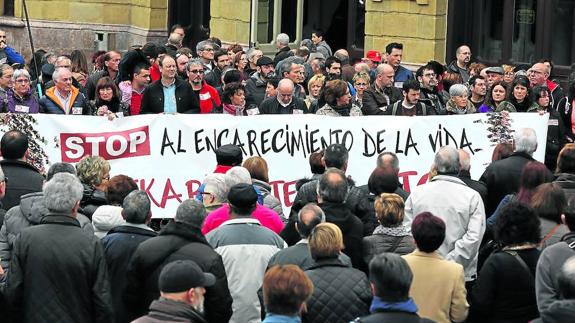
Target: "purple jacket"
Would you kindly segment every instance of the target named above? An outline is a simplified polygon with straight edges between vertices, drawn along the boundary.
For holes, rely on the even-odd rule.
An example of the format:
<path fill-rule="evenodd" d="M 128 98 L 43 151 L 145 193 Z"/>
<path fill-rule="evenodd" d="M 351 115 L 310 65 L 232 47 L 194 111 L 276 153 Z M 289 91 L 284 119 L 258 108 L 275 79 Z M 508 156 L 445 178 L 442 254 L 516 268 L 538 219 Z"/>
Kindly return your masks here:
<path fill-rule="evenodd" d="M 12 89 L 7 90 L 7 98 L 4 104 L 4 108 L 7 112 L 16 113 L 33 113 L 31 114 L 39 113 L 39 104 L 37 98 L 33 95 L 31 91 L 26 94 L 22 100 L 16 95 Z"/>

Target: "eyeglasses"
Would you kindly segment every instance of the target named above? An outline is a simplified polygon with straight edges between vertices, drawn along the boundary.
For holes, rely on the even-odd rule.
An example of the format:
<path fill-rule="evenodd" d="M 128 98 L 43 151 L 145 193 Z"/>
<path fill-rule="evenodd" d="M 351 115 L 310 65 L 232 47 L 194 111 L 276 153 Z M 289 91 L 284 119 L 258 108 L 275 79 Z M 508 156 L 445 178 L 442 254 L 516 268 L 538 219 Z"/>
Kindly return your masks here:
<path fill-rule="evenodd" d="M 190 70 L 189 73 L 196 74 L 204 74 L 204 70 Z"/>
<path fill-rule="evenodd" d="M 30 83 L 30 80 L 28 79 L 18 79 L 14 81 L 16 82 L 15 83 L 25 84 Z"/>
<path fill-rule="evenodd" d="M 205 48 L 201 51 L 205 51 L 212 52 L 215 50 L 212 48 Z"/>

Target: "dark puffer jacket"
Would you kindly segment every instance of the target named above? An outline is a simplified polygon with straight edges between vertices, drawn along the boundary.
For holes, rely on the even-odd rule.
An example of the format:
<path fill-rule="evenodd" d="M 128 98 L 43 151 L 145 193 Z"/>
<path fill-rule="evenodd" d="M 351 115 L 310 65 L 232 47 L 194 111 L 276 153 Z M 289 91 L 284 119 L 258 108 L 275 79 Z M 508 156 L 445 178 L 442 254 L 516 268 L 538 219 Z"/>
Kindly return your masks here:
<path fill-rule="evenodd" d="M 415 250 L 415 243 L 413 239 L 410 235 L 400 236 L 396 236 L 385 234 L 374 234 L 374 235 L 363 238 L 363 257 L 366 264 L 368 264 L 374 256 L 386 252 L 392 252 L 401 255 L 405 255 Z"/>
<path fill-rule="evenodd" d="M 175 260 L 194 260 L 204 272 L 211 272 L 216 278 L 216 284 L 206 288 L 205 301 L 205 309 L 206 319 L 210 322 L 228 322 L 232 314 L 232 298 L 229 291 L 226 273 L 221 256 L 215 252 L 201 233 L 200 229 L 188 224 L 177 222 L 171 222 L 162 229 L 158 236 L 147 240 L 139 245 L 132 257 L 128 266 L 127 276 L 128 280 L 126 292 L 124 299 L 133 318 L 146 314 L 150 303 L 159 297 L 158 280 L 159 274 L 164 265 Z"/>
<path fill-rule="evenodd" d="M 371 303 L 372 297 L 370 286 L 367 276 L 362 272 L 345 265 L 337 259 L 323 259 L 316 261 L 316 264 L 305 271 L 313 283 L 314 289 L 312 297 L 307 301 L 307 312 L 302 316 L 303 322 L 349 322 L 358 317 L 369 314 L 369 307 Z"/>

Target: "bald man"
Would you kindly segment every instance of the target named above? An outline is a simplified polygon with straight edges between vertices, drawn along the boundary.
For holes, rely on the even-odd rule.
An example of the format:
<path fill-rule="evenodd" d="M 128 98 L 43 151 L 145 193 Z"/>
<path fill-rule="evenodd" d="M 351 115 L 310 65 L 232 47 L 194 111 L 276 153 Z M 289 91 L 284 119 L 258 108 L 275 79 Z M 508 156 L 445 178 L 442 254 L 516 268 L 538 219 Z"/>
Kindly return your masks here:
<path fill-rule="evenodd" d="M 363 104 L 362 111 L 363 115 L 382 115 L 386 114 L 386 107 L 398 101 L 403 100 L 403 96 L 401 90 L 395 87 L 394 86 L 394 70 L 392 66 L 388 64 L 380 64 L 376 70 L 376 78 L 371 87 L 365 91 L 363 97 Z"/>
<path fill-rule="evenodd" d="M 289 78 L 284 78 L 279 83 L 277 89 L 277 96 L 265 99 L 258 108 L 248 110 L 247 114 L 302 114 L 309 113 L 309 112 L 305 103 L 302 99 L 298 98 L 293 95 L 294 88 L 294 84 Z M 258 112 L 254 113 L 254 110 L 258 110 Z"/>
<path fill-rule="evenodd" d="M 470 48 L 466 45 L 462 45 L 456 49 L 456 59 L 450 63 L 447 67 L 447 72 L 453 74 L 458 74 L 458 83 L 466 83 L 469 79 L 470 75 L 469 74 L 468 68 L 471 58 L 471 52 Z"/>
<path fill-rule="evenodd" d="M 556 110 L 559 102 L 564 96 L 564 92 L 558 84 L 548 79 L 550 74 L 550 67 L 543 63 L 535 63 L 527 72 L 531 87 L 532 88 L 538 85 L 546 85 L 551 93 L 550 101 L 550 105 Z"/>

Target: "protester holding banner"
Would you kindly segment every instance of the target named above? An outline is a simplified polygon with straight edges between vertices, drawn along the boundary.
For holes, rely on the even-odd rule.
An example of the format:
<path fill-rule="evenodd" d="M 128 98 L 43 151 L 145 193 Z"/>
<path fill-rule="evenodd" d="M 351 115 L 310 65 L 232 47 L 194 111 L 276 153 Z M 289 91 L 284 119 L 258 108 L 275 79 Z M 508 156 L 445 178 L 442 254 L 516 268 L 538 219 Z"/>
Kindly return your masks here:
<path fill-rule="evenodd" d="M 96 89 L 96 97 L 94 101 L 90 101 L 93 113 L 99 116 L 105 116 L 110 120 L 120 117 L 129 116 L 130 114 L 129 106 L 121 102 L 120 92 L 114 81 L 108 77 L 103 77 L 97 82 Z"/>
<path fill-rule="evenodd" d="M 335 79 L 326 83 L 323 94 L 326 104 L 316 112 L 317 115 L 336 116 L 334 117 L 345 116 L 363 116 L 361 108 L 352 103 L 351 102 L 351 96 L 347 82 Z"/>

